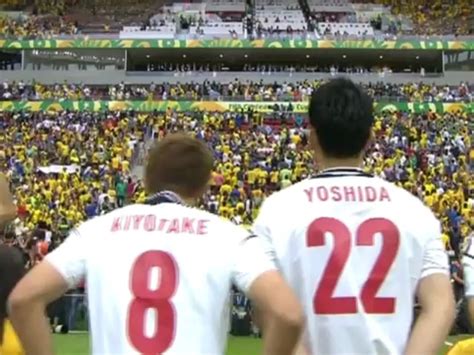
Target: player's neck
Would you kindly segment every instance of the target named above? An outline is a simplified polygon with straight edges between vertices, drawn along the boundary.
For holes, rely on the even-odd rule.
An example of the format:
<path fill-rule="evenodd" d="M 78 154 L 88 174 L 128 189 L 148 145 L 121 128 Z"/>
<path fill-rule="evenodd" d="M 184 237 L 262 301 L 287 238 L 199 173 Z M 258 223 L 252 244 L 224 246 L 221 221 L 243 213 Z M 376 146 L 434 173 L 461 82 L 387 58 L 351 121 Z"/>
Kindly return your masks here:
<path fill-rule="evenodd" d="M 357 169 L 362 168 L 362 160 L 359 158 L 349 158 L 341 159 L 328 158 L 324 159 L 321 159 L 321 160 L 317 162 L 318 169 L 319 171 L 323 171 L 328 169 L 341 168 L 353 168 Z"/>
<path fill-rule="evenodd" d="M 185 205 L 189 206 L 193 207 L 191 206 L 196 206 L 197 204 L 197 200 L 194 198 L 187 198 L 181 197 L 181 198 Z"/>
<path fill-rule="evenodd" d="M 183 204 L 189 206 L 195 206 L 197 201 L 197 199 L 193 197 L 187 197 L 177 192 L 169 191 L 167 192 L 170 193 L 174 195 L 173 198 L 175 202 Z"/>
<path fill-rule="evenodd" d="M 174 203 L 187 205 L 192 206 L 196 205 L 197 199 L 193 197 L 186 197 L 176 192 L 169 190 L 163 190 L 152 195 L 148 197 L 147 202 L 148 204 L 155 205 L 161 203 Z"/>

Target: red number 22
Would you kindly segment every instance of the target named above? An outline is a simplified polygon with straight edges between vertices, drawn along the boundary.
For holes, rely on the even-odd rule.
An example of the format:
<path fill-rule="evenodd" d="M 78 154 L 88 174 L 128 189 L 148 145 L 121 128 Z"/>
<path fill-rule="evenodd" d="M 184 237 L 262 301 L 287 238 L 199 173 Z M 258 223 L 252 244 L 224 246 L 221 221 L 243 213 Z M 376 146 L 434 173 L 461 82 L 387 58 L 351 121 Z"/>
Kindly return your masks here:
<path fill-rule="evenodd" d="M 313 300 L 313 309 L 316 314 L 350 314 L 357 313 L 357 306 L 356 297 L 332 297 L 335 289 L 350 254 L 351 246 L 351 233 L 345 224 L 337 219 L 324 217 L 314 220 L 310 225 L 307 231 L 306 242 L 308 247 L 325 246 L 325 233 L 329 231 L 334 237 L 334 247 L 327 264 Z M 380 297 L 376 296 L 390 269 L 395 259 L 399 249 L 400 237 L 398 229 L 394 223 L 384 218 L 375 218 L 364 221 L 358 228 L 356 234 L 356 246 L 374 246 L 374 235 L 379 232 L 382 236 L 382 246 L 381 251 L 367 280 L 361 290 L 360 299 L 366 313 L 375 314 L 387 314 L 394 313 L 396 301 L 394 297 Z"/>
<path fill-rule="evenodd" d="M 157 354 L 165 352 L 171 345 L 175 336 L 176 320 L 174 307 L 170 300 L 176 290 L 178 281 L 178 270 L 174 258 L 168 253 L 161 251 L 147 251 L 139 256 L 134 263 L 131 273 L 131 280 L 130 287 L 134 298 L 130 305 L 128 315 L 128 328 L 129 340 L 134 347 L 143 354 Z M 156 320 L 155 333 L 152 337 L 148 337 L 145 332 L 147 309 L 154 309 L 156 312 Z M 150 272 L 155 267 L 160 269 L 159 278 L 159 285 L 156 289 L 149 286 Z"/>

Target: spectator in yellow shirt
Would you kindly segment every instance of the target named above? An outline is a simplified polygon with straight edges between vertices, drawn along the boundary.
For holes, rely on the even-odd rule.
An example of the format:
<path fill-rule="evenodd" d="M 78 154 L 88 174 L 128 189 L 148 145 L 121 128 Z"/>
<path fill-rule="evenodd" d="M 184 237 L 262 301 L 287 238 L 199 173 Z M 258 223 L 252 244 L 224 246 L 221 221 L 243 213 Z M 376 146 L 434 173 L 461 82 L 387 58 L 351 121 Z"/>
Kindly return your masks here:
<path fill-rule="evenodd" d="M 452 250 L 452 248 L 450 242 L 450 238 L 448 234 L 447 233 L 443 233 L 441 237 L 446 250 Z"/>
<path fill-rule="evenodd" d="M 448 355 L 470 355 L 474 354 L 474 337 L 473 339 L 469 339 L 462 341 L 458 342 L 448 353 Z"/>

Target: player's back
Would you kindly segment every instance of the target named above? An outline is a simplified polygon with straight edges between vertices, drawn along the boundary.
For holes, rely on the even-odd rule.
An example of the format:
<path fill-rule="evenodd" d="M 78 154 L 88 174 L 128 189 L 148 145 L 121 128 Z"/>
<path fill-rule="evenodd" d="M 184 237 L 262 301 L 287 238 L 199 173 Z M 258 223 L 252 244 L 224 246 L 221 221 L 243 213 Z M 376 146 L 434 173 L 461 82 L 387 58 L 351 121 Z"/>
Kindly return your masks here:
<path fill-rule="evenodd" d="M 466 236 L 463 243 L 463 255 L 462 259 L 463 263 L 464 279 L 464 285 L 465 293 L 468 298 L 474 297 L 474 230 L 470 235 Z"/>
<path fill-rule="evenodd" d="M 427 269 L 426 252 L 431 238 L 439 237 L 439 225 L 429 210 L 415 197 L 391 184 L 356 170 L 334 170 L 294 185 L 270 197 L 263 207 L 255 226 L 255 233 L 269 238 L 282 271 L 298 295 L 304 306 L 307 318 L 306 345 L 316 354 L 401 354 L 406 344 L 412 321 L 415 288 L 421 276 L 431 272 Z"/>
<path fill-rule="evenodd" d="M 229 313 L 228 299 L 237 247 L 245 236 L 245 232 L 239 228 L 206 212 L 176 204 L 167 203 L 154 206 L 142 205 L 132 205 L 91 221 L 82 226 L 81 233 L 90 240 L 86 269 L 89 300 L 93 353 L 102 354 L 165 353 L 176 354 L 219 354 L 224 351 L 227 334 Z"/>

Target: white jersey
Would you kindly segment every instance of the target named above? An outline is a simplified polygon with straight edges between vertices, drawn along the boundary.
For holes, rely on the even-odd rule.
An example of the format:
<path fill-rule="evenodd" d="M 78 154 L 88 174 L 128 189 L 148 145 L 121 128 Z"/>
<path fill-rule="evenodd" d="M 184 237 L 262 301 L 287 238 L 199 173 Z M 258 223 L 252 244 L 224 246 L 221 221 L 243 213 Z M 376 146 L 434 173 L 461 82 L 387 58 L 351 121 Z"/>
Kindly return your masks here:
<path fill-rule="evenodd" d="M 462 262 L 463 260 L 464 281 L 465 291 L 466 297 L 474 297 L 474 232 L 465 238 L 463 249 L 463 257 Z"/>
<path fill-rule="evenodd" d="M 411 194 L 381 179 L 368 175 L 357 169 L 332 169 L 312 179 L 302 181 L 269 197 L 262 206 L 253 231 L 268 242 L 268 253 L 274 256 L 284 276 L 296 292 L 304 307 L 307 319 L 305 345 L 311 354 L 365 355 L 402 354 L 406 345 L 413 318 L 415 290 L 420 279 L 434 273 L 449 273 L 447 257 L 441 239 L 440 225 L 430 210 Z"/>
<path fill-rule="evenodd" d="M 276 268 L 270 258 L 265 258 L 264 248 L 258 248 L 262 238 L 251 238 L 245 230 L 212 214 L 178 204 L 165 203 L 157 205 L 131 205 L 85 223 L 75 230 L 59 248 L 47 256 L 46 260 L 58 270 L 72 287 L 85 278 L 89 306 L 93 353 L 102 355 L 137 354 L 221 354 L 225 351 L 230 313 L 230 292 L 232 282 L 246 293 L 256 277 L 269 270 Z"/>

